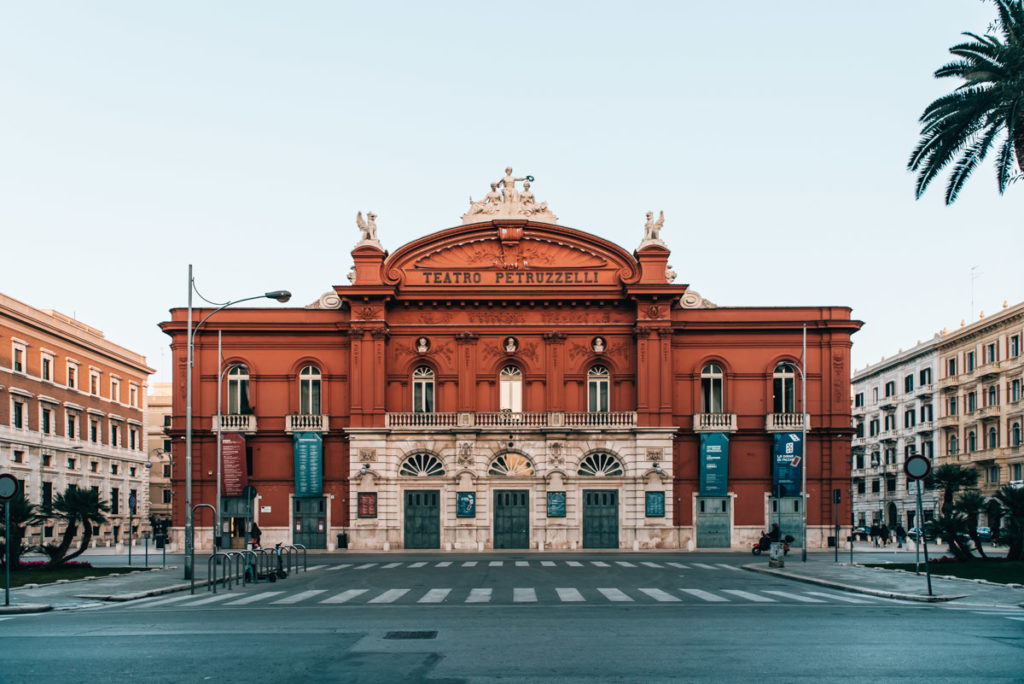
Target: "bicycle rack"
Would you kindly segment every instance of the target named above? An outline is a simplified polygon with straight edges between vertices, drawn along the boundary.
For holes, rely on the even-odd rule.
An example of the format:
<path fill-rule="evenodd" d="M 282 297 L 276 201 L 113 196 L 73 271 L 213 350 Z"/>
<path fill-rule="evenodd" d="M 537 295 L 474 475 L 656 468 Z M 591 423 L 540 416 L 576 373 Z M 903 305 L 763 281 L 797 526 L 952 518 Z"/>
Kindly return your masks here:
<path fill-rule="evenodd" d="M 222 581 L 225 585 L 230 590 L 230 559 L 227 553 L 215 552 L 209 557 L 208 562 L 207 590 L 215 594 L 217 590 L 217 584 Z M 221 568 L 221 577 L 217 578 L 217 569 Z"/>
<path fill-rule="evenodd" d="M 301 544 L 293 544 L 292 547 L 297 550 L 302 550 L 303 567 L 303 571 L 308 571 L 307 552 L 307 547 Z M 297 557 L 296 560 L 297 563 Z"/>

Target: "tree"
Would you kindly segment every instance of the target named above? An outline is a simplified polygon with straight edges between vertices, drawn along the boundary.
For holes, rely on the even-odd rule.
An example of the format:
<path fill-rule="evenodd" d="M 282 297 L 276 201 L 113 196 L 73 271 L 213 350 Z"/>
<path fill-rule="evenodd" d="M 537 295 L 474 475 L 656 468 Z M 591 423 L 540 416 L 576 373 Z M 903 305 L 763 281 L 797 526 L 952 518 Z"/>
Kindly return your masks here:
<path fill-rule="evenodd" d="M 69 487 L 65 492 L 55 496 L 48 515 L 50 519 L 61 521 L 67 525 L 59 544 L 47 544 L 42 548 L 50 560 L 49 567 L 57 567 L 81 555 L 88 547 L 91 540 L 93 526 L 104 524 L 106 520 L 105 513 L 109 511 L 109 506 L 100 499 L 97 491 Z M 77 535 L 80 524 L 84 530 L 78 550 L 68 555 L 68 551 Z"/>
<path fill-rule="evenodd" d="M 975 489 L 965 492 L 957 499 L 955 509 L 965 516 L 966 532 L 974 544 L 974 548 L 982 558 L 987 558 L 982 547 L 981 541 L 977 531 L 980 515 L 986 507 L 985 497 Z"/>
<path fill-rule="evenodd" d="M 952 512 L 948 514 L 942 513 L 936 518 L 927 522 L 924 527 L 926 534 L 941 538 L 945 542 L 950 553 L 959 561 L 969 561 L 975 558 L 960 538 L 960 534 L 967 532 L 967 516 L 959 512 Z"/>
<path fill-rule="evenodd" d="M 946 187 L 945 204 L 953 204 L 966 181 L 992 148 L 998 144 L 995 167 L 1000 195 L 1024 168 L 1024 0 L 992 0 L 997 10 L 997 19 L 983 36 L 968 32 L 962 34 L 969 39 L 948 49 L 958 59 L 943 66 L 934 73 L 935 78 L 955 77 L 964 80 L 953 92 L 937 99 L 927 106 L 919 120 L 921 127 L 920 139 L 908 162 L 908 169 L 917 173 L 915 195 L 919 199 L 937 175 L 949 164 L 953 164 Z"/>
<path fill-rule="evenodd" d="M 1024 555 L 1024 488 L 1017 488 L 1005 485 L 993 496 L 1001 505 L 1004 516 L 999 534 L 999 539 L 1008 545 L 1007 560 L 1021 560 Z"/>
<path fill-rule="evenodd" d="M 951 514 L 954 508 L 954 497 L 962 489 L 969 489 L 975 487 L 978 481 L 978 472 L 972 468 L 964 468 L 958 464 L 945 464 L 932 471 L 925 480 L 926 486 L 940 489 L 943 493 L 943 502 L 941 508 L 942 513 L 947 515 Z"/>
<path fill-rule="evenodd" d="M 27 526 L 39 523 L 40 519 L 36 512 L 35 506 L 29 503 L 25 498 L 23 493 L 19 492 L 17 496 L 6 503 L 10 508 L 11 531 L 10 532 L 12 571 L 18 568 L 21 555 L 32 550 L 34 547 L 25 545 L 24 542 Z M 6 545 L 8 541 L 8 532 L 3 526 L 4 515 L 0 513 L 0 535 L 5 539 L 0 545 L 0 567 L 6 562 Z"/>

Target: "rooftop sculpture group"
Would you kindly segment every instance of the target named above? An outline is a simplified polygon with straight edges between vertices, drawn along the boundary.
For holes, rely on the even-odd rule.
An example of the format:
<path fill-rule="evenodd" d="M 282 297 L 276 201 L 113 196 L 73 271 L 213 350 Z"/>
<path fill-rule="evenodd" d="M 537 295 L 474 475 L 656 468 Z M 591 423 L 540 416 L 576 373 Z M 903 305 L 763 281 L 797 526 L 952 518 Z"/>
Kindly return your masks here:
<path fill-rule="evenodd" d="M 475 223 L 496 218 L 524 218 L 554 224 L 558 219 L 549 209 L 546 202 L 538 202 L 530 188 L 533 176 L 515 177 L 511 167 L 507 167 L 502 178 L 490 184 L 491 190 L 479 201 L 474 201 L 470 196 L 470 210 L 462 216 L 463 224 Z M 516 187 L 516 182 L 523 182 L 523 187 L 521 191 Z"/>

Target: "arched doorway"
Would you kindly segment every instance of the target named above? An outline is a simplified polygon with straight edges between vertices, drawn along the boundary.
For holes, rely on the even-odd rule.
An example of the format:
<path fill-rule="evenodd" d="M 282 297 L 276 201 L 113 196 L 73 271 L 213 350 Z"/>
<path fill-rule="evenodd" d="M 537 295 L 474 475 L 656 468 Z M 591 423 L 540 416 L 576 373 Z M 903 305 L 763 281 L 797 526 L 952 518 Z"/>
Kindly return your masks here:
<path fill-rule="evenodd" d="M 887 526 L 891 529 L 895 528 L 899 519 L 897 508 L 895 503 L 889 503 L 887 510 Z"/>

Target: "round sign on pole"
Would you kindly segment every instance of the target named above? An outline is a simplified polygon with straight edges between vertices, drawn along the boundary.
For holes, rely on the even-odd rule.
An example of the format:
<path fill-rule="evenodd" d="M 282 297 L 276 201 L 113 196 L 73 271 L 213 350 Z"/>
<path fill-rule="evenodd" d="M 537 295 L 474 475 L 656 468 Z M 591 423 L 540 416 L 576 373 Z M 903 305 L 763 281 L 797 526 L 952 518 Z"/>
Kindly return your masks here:
<path fill-rule="evenodd" d="M 17 495 L 19 487 L 18 481 L 12 474 L 5 473 L 0 475 L 0 501 L 8 501 L 12 499 Z"/>
<path fill-rule="evenodd" d="M 908 478 L 912 480 L 919 480 L 924 478 L 930 473 L 931 465 L 930 460 L 921 455 L 914 454 L 906 458 L 904 465 L 904 470 Z"/>

